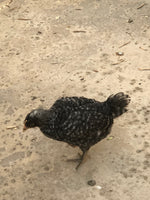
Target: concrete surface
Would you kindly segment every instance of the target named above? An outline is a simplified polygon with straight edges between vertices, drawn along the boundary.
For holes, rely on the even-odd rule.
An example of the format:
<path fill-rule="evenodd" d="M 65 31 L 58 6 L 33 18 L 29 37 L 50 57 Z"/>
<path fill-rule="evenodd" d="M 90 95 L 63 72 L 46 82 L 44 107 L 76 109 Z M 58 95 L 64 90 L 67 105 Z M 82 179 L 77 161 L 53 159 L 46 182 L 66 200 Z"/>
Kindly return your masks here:
<path fill-rule="evenodd" d="M 0 0 L 0 96 L 0 123 L 1 127 L 0 140 L 0 199 L 5 200 L 89 200 L 97 199 L 104 200 L 150 200 L 150 137 L 149 133 L 150 125 L 150 37 L 150 4 L 149 0 L 142 1 L 134 0 L 54 0 L 17 0 Z M 75 157 L 80 149 L 69 147 L 67 144 L 48 139 L 36 128 L 22 133 L 23 121 L 27 113 L 38 106 L 49 108 L 58 97 L 75 95 L 88 97 L 103 101 L 111 94 L 120 91 L 128 93 L 131 97 L 132 101 L 129 107 L 129 112 L 115 120 L 110 140 L 106 139 L 91 148 L 85 162 L 77 172 L 75 169 L 76 163 L 67 163 L 65 159 Z M 92 179 L 96 181 L 96 186 L 89 186 L 86 182 Z M 118 56 L 115 52 L 120 52 L 123 56 Z M 144 2 L 145 6 L 141 7 Z"/>

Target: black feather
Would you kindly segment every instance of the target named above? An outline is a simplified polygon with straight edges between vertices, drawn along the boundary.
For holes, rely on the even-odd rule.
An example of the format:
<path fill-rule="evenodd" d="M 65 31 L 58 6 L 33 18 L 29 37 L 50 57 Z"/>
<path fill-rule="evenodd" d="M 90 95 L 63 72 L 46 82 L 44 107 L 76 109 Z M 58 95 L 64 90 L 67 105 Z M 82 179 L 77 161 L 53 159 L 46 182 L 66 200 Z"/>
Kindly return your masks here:
<path fill-rule="evenodd" d="M 117 95 L 112 95 L 104 102 L 99 102 L 93 99 L 89 99 L 82 97 L 64 97 L 57 100 L 49 110 L 38 109 L 33 111 L 27 115 L 26 119 L 25 126 L 30 127 L 34 127 L 29 125 L 30 121 L 40 128 L 41 131 L 48 137 L 56 140 L 65 142 L 71 145 L 80 147 L 83 152 L 87 151 L 90 147 L 98 142 L 107 136 L 110 132 L 113 123 L 113 119 L 124 113 L 129 102 L 129 96 L 122 93 L 118 93 Z"/>

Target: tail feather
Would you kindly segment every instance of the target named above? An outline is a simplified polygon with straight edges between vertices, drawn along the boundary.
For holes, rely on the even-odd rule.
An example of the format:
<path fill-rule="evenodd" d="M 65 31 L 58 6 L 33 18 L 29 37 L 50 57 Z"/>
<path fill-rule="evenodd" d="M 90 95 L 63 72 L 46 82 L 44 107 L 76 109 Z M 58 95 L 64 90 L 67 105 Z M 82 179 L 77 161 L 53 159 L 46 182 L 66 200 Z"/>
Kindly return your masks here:
<path fill-rule="evenodd" d="M 106 101 L 110 108 L 110 112 L 111 112 L 114 118 L 115 118 L 121 115 L 125 112 L 127 111 L 127 107 L 126 109 L 127 106 L 130 102 L 130 97 L 122 92 L 120 92 L 114 95 L 108 96 L 110 97 L 106 100 L 108 101 Z"/>

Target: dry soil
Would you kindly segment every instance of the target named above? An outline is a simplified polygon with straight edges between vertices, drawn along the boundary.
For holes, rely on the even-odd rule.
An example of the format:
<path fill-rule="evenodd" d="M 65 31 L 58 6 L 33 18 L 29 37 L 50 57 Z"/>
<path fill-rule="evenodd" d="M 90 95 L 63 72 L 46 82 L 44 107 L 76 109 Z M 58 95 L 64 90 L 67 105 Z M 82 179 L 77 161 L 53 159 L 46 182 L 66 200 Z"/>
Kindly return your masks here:
<path fill-rule="evenodd" d="M 150 136 L 149 132 L 150 126 L 150 57 L 150 0 L 143 0 L 50 0 L 0 0 L 0 114 L 0 124 L 1 128 L 0 137 L 0 199 L 5 200 L 99 200 L 150 200 Z M 22 132 L 24 118 L 29 111 L 40 106 L 48 109 L 58 97 L 65 96 L 83 96 L 103 101 L 111 94 L 122 91 L 130 95 L 132 100 L 129 106 L 129 112 L 115 120 L 111 136 L 91 148 L 85 162 L 77 172 L 75 168 L 76 164 L 66 162 L 67 158 L 75 157 L 80 150 L 77 148 L 73 148 L 64 143 L 58 142 L 47 138 L 40 132 L 38 128 Z M 96 180 L 96 186 L 90 186 L 86 183 L 90 180 Z"/>

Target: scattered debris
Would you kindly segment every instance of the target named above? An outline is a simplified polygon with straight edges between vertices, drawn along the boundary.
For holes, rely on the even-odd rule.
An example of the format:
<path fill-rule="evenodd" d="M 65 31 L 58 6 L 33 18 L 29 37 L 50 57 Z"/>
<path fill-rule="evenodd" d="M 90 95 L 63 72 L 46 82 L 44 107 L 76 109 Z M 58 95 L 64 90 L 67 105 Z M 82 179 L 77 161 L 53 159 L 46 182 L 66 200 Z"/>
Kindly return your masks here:
<path fill-rule="evenodd" d="M 76 33 L 86 33 L 86 31 L 80 30 L 76 30 L 72 32 Z"/>
<path fill-rule="evenodd" d="M 102 189 L 102 187 L 98 185 L 94 187 L 97 189 L 100 190 Z"/>
<path fill-rule="evenodd" d="M 140 9 L 146 5 L 146 3 L 141 4 L 138 8 L 137 6 L 137 9 Z"/>
<path fill-rule="evenodd" d="M 39 34 L 39 35 L 43 33 L 40 31 L 38 31 L 37 34 Z"/>
<path fill-rule="evenodd" d="M 123 56 L 125 54 L 122 52 L 116 52 L 116 55 L 119 56 Z"/>
<path fill-rule="evenodd" d="M 10 126 L 6 127 L 6 129 L 17 129 L 17 127 L 15 126 Z"/>
<path fill-rule="evenodd" d="M 60 19 L 60 16 L 56 16 L 55 18 L 56 20 Z"/>
<path fill-rule="evenodd" d="M 130 17 L 128 20 L 128 23 L 132 23 L 133 21 L 132 17 L 131 19 Z"/>
<path fill-rule="evenodd" d="M 132 37 L 132 34 L 129 32 L 127 32 L 125 33 Z"/>
<path fill-rule="evenodd" d="M 98 72 L 100 71 L 94 69 L 91 71 Z"/>
<path fill-rule="evenodd" d="M 91 186 L 92 186 L 96 185 L 96 181 L 94 180 L 90 180 L 86 183 Z"/>
<path fill-rule="evenodd" d="M 58 64 L 58 62 L 53 62 L 50 64 Z"/>
<path fill-rule="evenodd" d="M 17 6 L 12 8 L 11 9 L 10 7 L 9 12 L 14 10 L 18 8 Z"/>
<path fill-rule="evenodd" d="M 31 99 L 32 101 L 38 98 L 39 97 L 33 96 L 31 96 Z"/>
<path fill-rule="evenodd" d="M 19 20 L 28 21 L 32 19 L 24 18 L 20 18 L 16 19 Z"/>
<path fill-rule="evenodd" d="M 42 102 L 46 101 L 44 99 L 40 99 L 41 103 Z"/>
<path fill-rule="evenodd" d="M 129 44 L 130 43 L 132 42 L 130 41 L 128 42 L 127 42 L 120 46 L 119 48 L 121 48 Z"/>
<path fill-rule="evenodd" d="M 84 81 L 84 78 L 79 79 L 82 81 Z"/>
<path fill-rule="evenodd" d="M 140 153 L 145 150 L 141 149 L 138 149 L 140 150 L 136 150 L 136 153 Z"/>
<path fill-rule="evenodd" d="M 6 7 L 10 8 L 10 6 L 9 5 L 14 1 L 12 0 L 8 1 L 6 1 L 6 3 L 4 5 L 0 6 L 0 10 Z M 3 4 L 3 1 L 2 2 Z M 4 2 L 5 2 L 5 1 L 4 0 Z M 0 3 L 1 3 L 1 2 L 0 1 Z"/>
<path fill-rule="evenodd" d="M 106 139 L 108 140 L 112 140 L 114 137 L 115 136 L 110 136 Z"/>
<path fill-rule="evenodd" d="M 83 9 L 80 8 L 76 8 L 75 10 L 79 10 L 79 11 Z"/>
<path fill-rule="evenodd" d="M 138 68 L 138 70 L 143 71 L 149 71 L 150 69 L 150 68 L 145 69 L 147 68 L 145 68 L 141 69 L 143 68 Z"/>
<path fill-rule="evenodd" d="M 118 61 L 121 61 L 119 62 L 110 64 L 113 65 L 117 65 L 125 61 L 126 60 L 122 59 Z"/>
<path fill-rule="evenodd" d="M 138 47 L 141 49 L 145 51 L 149 51 L 148 50 L 141 47 Z"/>

